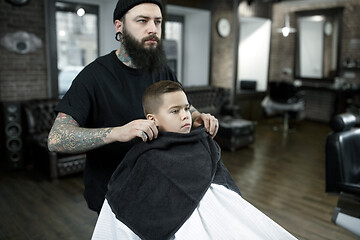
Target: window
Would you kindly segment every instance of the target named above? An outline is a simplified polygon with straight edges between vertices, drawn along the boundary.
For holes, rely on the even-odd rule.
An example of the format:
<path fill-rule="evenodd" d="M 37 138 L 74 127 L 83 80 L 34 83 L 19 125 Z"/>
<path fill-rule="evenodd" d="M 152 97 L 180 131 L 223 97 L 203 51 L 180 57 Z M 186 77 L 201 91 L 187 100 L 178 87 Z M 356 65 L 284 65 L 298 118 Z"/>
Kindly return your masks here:
<path fill-rule="evenodd" d="M 59 97 L 62 97 L 69 88 L 73 80 L 83 67 L 90 63 L 99 56 L 98 43 L 98 7 L 94 5 L 56 1 L 56 27 L 57 49 L 58 88 Z"/>
<path fill-rule="evenodd" d="M 164 50 L 166 54 L 169 67 L 174 71 L 176 75 L 180 82 L 182 78 L 182 71 L 183 47 L 184 17 L 176 15 L 169 15 L 167 20 L 165 24 L 165 40 L 163 44 L 164 46 Z"/>

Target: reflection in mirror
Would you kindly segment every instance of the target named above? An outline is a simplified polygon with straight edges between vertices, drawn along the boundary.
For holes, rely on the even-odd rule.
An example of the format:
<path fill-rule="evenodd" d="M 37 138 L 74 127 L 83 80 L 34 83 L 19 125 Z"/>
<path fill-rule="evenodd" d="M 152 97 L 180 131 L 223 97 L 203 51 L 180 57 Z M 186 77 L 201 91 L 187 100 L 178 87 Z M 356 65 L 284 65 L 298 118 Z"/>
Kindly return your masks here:
<path fill-rule="evenodd" d="M 342 10 L 344 8 L 335 8 L 330 9 L 296 12 L 297 28 L 298 32 L 297 37 L 295 67 L 295 78 L 305 80 L 327 80 L 332 81 L 336 75 L 338 77 L 339 67 L 340 37 Z"/>

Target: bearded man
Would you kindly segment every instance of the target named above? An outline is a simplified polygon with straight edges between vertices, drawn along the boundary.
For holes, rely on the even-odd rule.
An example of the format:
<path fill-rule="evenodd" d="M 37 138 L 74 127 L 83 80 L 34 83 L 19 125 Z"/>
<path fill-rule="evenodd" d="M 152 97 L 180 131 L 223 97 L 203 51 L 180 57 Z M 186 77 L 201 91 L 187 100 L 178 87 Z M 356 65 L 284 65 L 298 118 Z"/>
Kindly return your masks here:
<path fill-rule="evenodd" d="M 166 58 L 161 46 L 162 5 L 161 0 L 119 0 L 114 11 L 113 19 L 116 32 L 115 39 L 120 42 L 120 48 L 108 54 L 97 59 L 84 68 L 74 80 L 70 88 L 55 109 L 58 114 L 48 137 L 48 150 L 64 153 L 75 153 L 86 152 L 86 162 L 84 174 L 85 191 L 84 195 L 89 208 L 99 213 L 103 204 L 109 179 L 125 155 L 132 146 L 137 138 L 150 142 L 158 137 L 158 130 L 153 120 L 146 120 L 142 108 L 142 95 L 146 88 L 157 81 L 166 80 L 178 81 L 176 77 L 166 64 Z M 195 108 L 191 107 L 192 118 L 194 127 L 204 125 L 207 131 L 213 138 L 216 134 L 218 129 L 218 120 L 210 114 L 199 113 Z"/>

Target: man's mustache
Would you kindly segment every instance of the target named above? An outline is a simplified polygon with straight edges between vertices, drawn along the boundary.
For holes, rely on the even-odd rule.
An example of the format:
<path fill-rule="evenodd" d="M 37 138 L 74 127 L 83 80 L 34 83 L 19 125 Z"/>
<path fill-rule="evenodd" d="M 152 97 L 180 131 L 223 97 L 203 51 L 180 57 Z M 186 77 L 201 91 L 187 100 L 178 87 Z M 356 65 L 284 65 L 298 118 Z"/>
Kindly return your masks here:
<path fill-rule="evenodd" d="M 150 35 L 142 39 L 142 42 L 145 43 L 145 42 L 150 40 L 153 41 L 159 42 L 161 40 L 155 35 Z"/>

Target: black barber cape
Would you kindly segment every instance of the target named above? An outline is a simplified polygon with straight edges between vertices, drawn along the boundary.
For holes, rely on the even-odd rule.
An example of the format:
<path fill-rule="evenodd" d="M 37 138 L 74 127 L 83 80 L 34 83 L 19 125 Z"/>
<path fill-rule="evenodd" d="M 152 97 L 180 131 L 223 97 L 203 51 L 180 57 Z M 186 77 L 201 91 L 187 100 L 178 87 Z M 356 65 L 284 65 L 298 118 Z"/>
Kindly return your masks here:
<path fill-rule="evenodd" d="M 143 240 L 155 240 L 170 239 L 191 215 L 209 187 L 211 183 L 221 184 L 240 194 L 240 192 L 230 174 L 220 159 L 220 147 L 208 134 L 202 126 L 188 134 L 174 133 L 160 133 L 157 139 L 150 142 L 138 142 L 127 154 L 112 176 L 109 183 L 106 198 L 116 218 L 126 225 Z"/>

